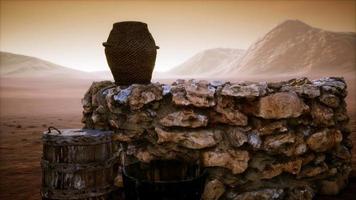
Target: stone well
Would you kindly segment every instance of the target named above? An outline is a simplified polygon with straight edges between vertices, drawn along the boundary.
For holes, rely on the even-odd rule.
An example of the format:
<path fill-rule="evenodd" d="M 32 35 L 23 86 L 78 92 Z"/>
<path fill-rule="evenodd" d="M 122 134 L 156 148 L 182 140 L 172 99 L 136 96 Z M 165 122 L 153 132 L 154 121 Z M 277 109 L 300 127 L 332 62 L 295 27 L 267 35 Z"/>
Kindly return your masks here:
<path fill-rule="evenodd" d="M 205 200 L 232 199 L 312 199 L 317 193 L 330 195 L 337 194 L 347 183 L 348 176 L 351 170 L 351 141 L 348 137 L 350 131 L 347 127 L 348 119 L 345 100 L 347 93 L 345 81 L 341 78 L 330 77 L 311 81 L 306 78 L 294 79 L 287 81 L 269 83 L 265 82 L 234 82 L 186 80 L 178 80 L 171 84 L 154 83 L 146 85 L 115 86 L 111 81 L 94 82 L 83 98 L 83 121 L 85 128 L 109 130 L 115 131 L 115 140 L 128 152 L 142 162 L 148 162 L 158 159 L 176 159 L 191 162 L 200 161 L 208 172 L 208 177 L 203 196 Z"/>

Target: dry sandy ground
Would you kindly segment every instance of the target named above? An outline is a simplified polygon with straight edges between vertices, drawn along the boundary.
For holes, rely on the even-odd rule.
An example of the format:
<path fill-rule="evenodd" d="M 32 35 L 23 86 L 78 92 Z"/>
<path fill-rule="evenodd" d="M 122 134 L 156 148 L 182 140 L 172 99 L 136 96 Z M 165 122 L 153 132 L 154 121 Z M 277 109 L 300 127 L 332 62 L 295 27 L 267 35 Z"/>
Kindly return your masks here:
<path fill-rule="evenodd" d="M 4 79 L 2 79 L 0 93 L 0 116 L 1 120 L 0 127 L 0 199 L 9 200 L 36 200 L 40 199 L 41 173 L 40 162 L 42 150 L 41 136 L 48 126 L 55 126 L 59 128 L 65 128 L 82 127 L 81 121 L 81 105 L 80 100 L 90 84 L 90 81 L 84 80 L 78 81 L 68 80 L 64 82 L 49 80 Z"/>
<path fill-rule="evenodd" d="M 81 127 L 81 107 L 80 100 L 91 83 L 88 81 L 75 81 L 67 80 L 64 82 L 58 82 L 51 80 L 24 80 L 2 79 L 0 91 L 0 116 L 1 120 L 0 125 L 0 200 L 40 200 L 40 195 L 41 175 L 40 160 L 42 151 L 41 136 L 48 126 L 55 126 L 59 128 L 72 128 Z M 356 120 L 354 88 L 350 86 L 355 85 L 355 81 L 349 82 L 349 112 L 351 116 L 351 123 L 353 141 L 356 145 Z M 342 195 L 332 199 L 348 199 L 356 187 L 355 181 L 345 191 Z M 353 162 L 354 169 L 356 169 L 356 149 L 354 149 Z"/>

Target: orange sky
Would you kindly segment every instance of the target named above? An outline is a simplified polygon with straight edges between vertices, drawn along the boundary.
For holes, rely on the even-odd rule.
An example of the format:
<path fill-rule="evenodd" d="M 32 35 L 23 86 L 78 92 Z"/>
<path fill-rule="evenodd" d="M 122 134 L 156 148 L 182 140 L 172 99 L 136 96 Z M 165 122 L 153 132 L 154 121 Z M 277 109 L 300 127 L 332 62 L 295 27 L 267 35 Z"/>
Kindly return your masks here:
<path fill-rule="evenodd" d="M 35 1 L 1 0 L 0 50 L 5 51 L 39 57 L 56 63 L 65 66 L 87 71 L 100 70 L 108 70 L 103 47 L 101 43 L 106 40 L 114 22 L 128 20 L 134 20 L 147 22 L 159 48 L 156 66 L 156 71 L 164 71 L 179 64 L 196 53 L 205 49 L 220 47 L 239 48 L 246 49 L 252 43 L 276 25 L 287 19 L 299 19 L 313 26 L 335 31 L 351 31 L 356 32 L 356 1 L 329 0 L 293 1 L 267 0 L 257 1 L 120 1 Z"/>

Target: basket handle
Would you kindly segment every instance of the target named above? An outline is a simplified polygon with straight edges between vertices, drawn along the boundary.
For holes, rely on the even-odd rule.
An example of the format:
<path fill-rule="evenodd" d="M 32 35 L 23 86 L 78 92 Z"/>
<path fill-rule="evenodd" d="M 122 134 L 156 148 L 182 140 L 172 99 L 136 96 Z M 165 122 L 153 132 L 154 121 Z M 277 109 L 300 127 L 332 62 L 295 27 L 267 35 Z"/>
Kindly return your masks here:
<path fill-rule="evenodd" d="M 52 126 L 49 126 L 48 129 L 48 133 L 52 133 L 51 132 L 52 129 L 56 131 L 60 134 L 61 134 L 61 131 L 58 129 Z"/>
<path fill-rule="evenodd" d="M 104 42 L 101 44 L 105 47 L 113 47 L 113 45 L 108 43 L 109 42 Z"/>

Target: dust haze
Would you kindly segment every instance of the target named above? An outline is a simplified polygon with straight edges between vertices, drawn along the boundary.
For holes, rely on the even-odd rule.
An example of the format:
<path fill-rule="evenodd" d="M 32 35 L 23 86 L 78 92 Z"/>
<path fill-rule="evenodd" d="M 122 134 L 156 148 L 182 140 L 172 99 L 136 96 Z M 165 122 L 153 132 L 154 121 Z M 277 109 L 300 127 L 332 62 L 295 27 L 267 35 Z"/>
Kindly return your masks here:
<path fill-rule="evenodd" d="M 0 128 L 1 132 L 0 149 L 1 160 L 0 173 L 0 199 L 40 199 L 39 189 L 41 182 L 40 160 L 41 156 L 41 134 L 49 126 L 55 126 L 59 128 L 69 128 L 82 127 L 81 120 L 81 99 L 93 81 L 114 80 L 109 72 L 85 72 L 64 67 L 38 58 L 6 52 L 1 52 L 0 73 L 0 113 L 1 121 Z M 170 82 L 178 78 L 189 78 L 238 81 L 242 80 L 257 81 L 276 81 L 305 76 L 311 79 L 315 79 L 325 76 L 343 76 L 348 84 L 348 94 L 347 101 L 353 140 L 356 144 L 356 57 L 356 33 L 348 32 L 334 32 L 311 26 L 299 20 L 288 20 L 280 23 L 246 49 L 221 48 L 207 49 L 195 55 L 181 64 L 164 73 L 155 72 L 153 81 Z M 356 169 L 356 148 L 353 154 L 353 168 Z"/>

